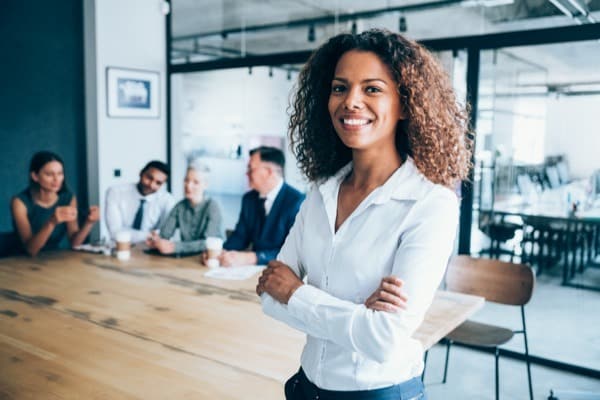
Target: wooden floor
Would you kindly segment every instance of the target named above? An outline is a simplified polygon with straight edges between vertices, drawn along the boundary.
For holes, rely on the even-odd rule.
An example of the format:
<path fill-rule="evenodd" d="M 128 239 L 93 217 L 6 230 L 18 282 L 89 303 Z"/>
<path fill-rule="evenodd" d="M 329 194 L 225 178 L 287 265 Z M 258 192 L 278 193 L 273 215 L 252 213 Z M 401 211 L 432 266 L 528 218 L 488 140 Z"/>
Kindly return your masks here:
<path fill-rule="evenodd" d="M 0 399 L 209 399 L 282 399 L 282 382 L 297 369 L 304 338 L 302 334 L 262 314 L 258 299 L 254 292 L 255 278 L 245 281 L 226 281 L 203 278 L 205 268 L 200 266 L 195 258 L 183 259 L 160 258 L 136 253 L 130 261 L 122 262 L 110 257 L 81 253 L 60 252 L 45 254 L 37 258 L 11 258 L 0 260 Z M 416 336 L 428 347 L 437 341 L 482 305 L 482 298 L 440 292 Z"/>

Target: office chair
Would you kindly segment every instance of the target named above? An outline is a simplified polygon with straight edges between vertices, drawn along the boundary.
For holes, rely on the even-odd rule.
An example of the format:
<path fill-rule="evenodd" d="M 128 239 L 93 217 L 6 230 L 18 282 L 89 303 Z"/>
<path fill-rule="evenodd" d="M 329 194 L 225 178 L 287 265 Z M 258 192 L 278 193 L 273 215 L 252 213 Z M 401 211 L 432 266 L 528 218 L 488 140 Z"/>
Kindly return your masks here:
<path fill-rule="evenodd" d="M 446 336 L 447 344 L 443 383 L 446 382 L 450 349 L 453 343 L 458 343 L 477 348 L 493 348 L 495 356 L 495 398 L 499 400 L 499 346 L 504 344 L 511 340 L 515 333 L 523 334 L 524 338 L 530 400 L 533 396 L 530 365 L 524 306 L 528 303 L 532 296 L 535 280 L 535 276 L 529 266 L 490 259 L 476 258 L 461 255 L 453 257 L 450 262 L 446 274 L 446 289 L 452 291 L 468 294 L 482 296 L 488 301 L 506 305 L 521 306 L 522 328 L 515 331 L 503 327 L 467 320 Z"/>

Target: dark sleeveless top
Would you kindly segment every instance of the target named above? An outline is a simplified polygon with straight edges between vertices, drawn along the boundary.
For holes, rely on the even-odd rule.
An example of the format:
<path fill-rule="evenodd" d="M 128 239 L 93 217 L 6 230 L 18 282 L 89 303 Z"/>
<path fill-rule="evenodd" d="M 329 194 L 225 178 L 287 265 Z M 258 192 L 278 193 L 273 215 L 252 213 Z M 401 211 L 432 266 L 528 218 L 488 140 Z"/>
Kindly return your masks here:
<path fill-rule="evenodd" d="M 37 233 L 42 227 L 51 217 L 58 206 L 68 206 L 71 202 L 73 198 L 73 194 L 68 191 L 63 192 L 58 194 L 58 200 L 51 206 L 47 208 L 39 205 L 34 202 L 30 189 L 25 189 L 15 197 L 23 202 L 27 210 L 27 215 L 31 228 L 33 234 Z M 53 231 L 49 237 L 46 243 L 41 250 L 49 250 L 61 248 L 61 242 L 66 235 L 66 223 L 61 223 L 56 225 Z M 16 237 L 18 235 L 14 219 L 13 220 L 13 225 Z"/>

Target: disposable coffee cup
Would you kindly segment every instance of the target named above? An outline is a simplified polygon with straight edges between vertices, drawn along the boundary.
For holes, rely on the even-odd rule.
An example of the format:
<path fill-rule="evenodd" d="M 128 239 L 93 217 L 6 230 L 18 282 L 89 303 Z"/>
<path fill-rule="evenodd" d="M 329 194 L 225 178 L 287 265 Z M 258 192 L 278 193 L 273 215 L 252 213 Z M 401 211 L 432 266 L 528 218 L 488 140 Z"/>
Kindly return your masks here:
<path fill-rule="evenodd" d="M 217 258 L 221 255 L 223 248 L 223 240 L 218 237 L 207 237 L 206 240 L 207 260 L 206 265 L 210 268 L 216 268 L 220 266 L 219 259 Z"/>
<path fill-rule="evenodd" d="M 130 259 L 131 253 L 131 233 L 128 231 L 122 231 L 116 234 L 116 258 L 122 261 L 126 261 Z"/>

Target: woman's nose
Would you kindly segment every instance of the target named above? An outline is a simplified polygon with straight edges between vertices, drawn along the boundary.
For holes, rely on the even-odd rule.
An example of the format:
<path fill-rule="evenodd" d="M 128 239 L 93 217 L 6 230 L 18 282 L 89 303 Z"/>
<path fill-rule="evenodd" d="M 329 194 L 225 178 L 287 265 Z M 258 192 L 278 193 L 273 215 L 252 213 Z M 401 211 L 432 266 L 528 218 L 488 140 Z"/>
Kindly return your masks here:
<path fill-rule="evenodd" d="M 354 89 L 354 88 L 347 91 L 347 94 L 344 100 L 344 107 L 347 109 L 358 109 L 362 108 L 363 104 L 362 94 L 358 88 Z"/>

